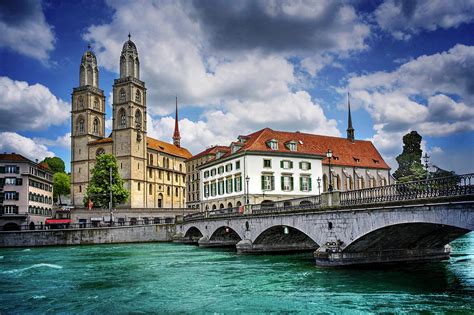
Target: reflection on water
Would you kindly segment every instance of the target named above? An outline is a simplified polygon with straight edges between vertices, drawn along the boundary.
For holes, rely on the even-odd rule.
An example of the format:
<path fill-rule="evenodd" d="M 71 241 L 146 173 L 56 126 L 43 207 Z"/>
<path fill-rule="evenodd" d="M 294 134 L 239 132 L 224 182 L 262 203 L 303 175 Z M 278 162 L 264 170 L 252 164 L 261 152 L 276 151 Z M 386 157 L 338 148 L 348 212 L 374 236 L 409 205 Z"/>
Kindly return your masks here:
<path fill-rule="evenodd" d="M 384 267 L 337 269 L 315 267 L 310 254 L 270 256 L 238 256 L 231 250 L 198 248 L 193 246 L 172 244 L 140 244 L 67 247 L 0 250 L 0 300 L 0 313 L 82 312 L 91 313 L 166 312 L 287 312 L 299 311 L 305 313 L 326 312 L 334 313 L 355 312 L 447 312 L 474 313 L 474 232 L 452 243 L 452 258 L 446 262 L 423 264 L 409 264 Z"/>

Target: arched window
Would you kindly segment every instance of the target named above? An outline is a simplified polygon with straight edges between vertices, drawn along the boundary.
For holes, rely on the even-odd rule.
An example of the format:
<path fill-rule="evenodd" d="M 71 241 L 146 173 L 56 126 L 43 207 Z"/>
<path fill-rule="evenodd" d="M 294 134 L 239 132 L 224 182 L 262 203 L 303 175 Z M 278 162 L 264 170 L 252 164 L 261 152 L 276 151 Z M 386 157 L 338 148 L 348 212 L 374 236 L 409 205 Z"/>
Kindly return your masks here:
<path fill-rule="evenodd" d="M 335 177 L 336 185 L 335 185 L 337 190 L 340 190 L 341 186 L 341 182 L 339 174 L 338 173 Z"/>
<path fill-rule="evenodd" d="M 137 187 L 138 185 L 138 191 L 142 190 L 141 189 L 141 186 L 139 181 Z"/>
<path fill-rule="evenodd" d="M 385 178 L 382 178 L 381 181 L 381 186 L 386 186 L 387 184 L 387 182 Z"/>
<path fill-rule="evenodd" d="M 175 189 L 175 196 L 179 196 L 179 189 L 177 186 Z"/>
<path fill-rule="evenodd" d="M 219 207 L 220 209 L 224 209 L 224 204 L 221 203 Z"/>
<path fill-rule="evenodd" d="M 128 62 L 128 76 L 134 76 L 134 62 L 132 57 L 130 55 Z"/>
<path fill-rule="evenodd" d="M 137 89 L 135 95 L 135 102 L 140 103 L 141 103 L 141 94 L 140 90 Z"/>
<path fill-rule="evenodd" d="M 77 105 L 78 109 L 83 109 L 84 107 L 84 100 L 82 96 L 79 96 L 78 98 Z"/>
<path fill-rule="evenodd" d="M 136 128 L 141 128 L 142 122 L 142 116 L 141 111 L 137 109 L 135 113 L 135 122 Z"/>
<path fill-rule="evenodd" d="M 353 188 L 353 186 L 352 177 L 348 176 L 347 178 L 346 176 L 346 190 L 352 190 Z"/>
<path fill-rule="evenodd" d="M 124 109 L 122 107 L 119 111 L 120 123 L 120 127 L 126 127 L 126 114 Z"/>
<path fill-rule="evenodd" d="M 105 150 L 103 148 L 99 148 L 98 150 L 97 148 L 96 155 L 97 156 L 98 156 L 105 153 Z"/>
<path fill-rule="evenodd" d="M 99 134 L 99 122 L 98 118 L 95 118 L 93 122 L 93 134 L 97 134 L 95 135 Z"/>
<path fill-rule="evenodd" d="M 150 182 L 149 187 L 149 194 L 152 195 L 153 193 L 152 185 Z"/>
<path fill-rule="evenodd" d="M 150 164 L 153 165 L 153 156 L 154 155 L 150 154 Z"/>
<path fill-rule="evenodd" d="M 77 123 L 77 130 L 78 134 L 83 134 L 85 129 L 84 128 L 84 119 L 81 117 L 79 117 Z"/>
<path fill-rule="evenodd" d="M 167 190 L 167 194 L 169 197 L 171 193 L 170 188 L 168 185 Z"/>
<path fill-rule="evenodd" d="M 212 210 L 216 210 L 217 208 L 218 207 L 214 204 L 212 207 Z"/>
<path fill-rule="evenodd" d="M 125 102 L 126 100 L 126 94 L 125 89 L 121 88 L 123 89 L 120 89 L 119 96 L 119 101 L 121 102 Z"/>
<path fill-rule="evenodd" d="M 96 97 L 94 100 L 94 109 L 99 110 L 99 99 Z"/>

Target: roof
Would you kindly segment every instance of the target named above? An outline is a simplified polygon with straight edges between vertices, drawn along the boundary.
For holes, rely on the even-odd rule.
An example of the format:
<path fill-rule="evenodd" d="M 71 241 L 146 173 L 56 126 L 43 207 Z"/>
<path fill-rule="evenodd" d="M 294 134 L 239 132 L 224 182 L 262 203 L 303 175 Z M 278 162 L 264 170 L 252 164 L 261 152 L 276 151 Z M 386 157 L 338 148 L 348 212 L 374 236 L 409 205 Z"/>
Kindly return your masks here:
<path fill-rule="evenodd" d="M 329 149 L 333 152 L 332 165 L 359 167 L 382 169 L 390 169 L 371 141 L 357 140 L 352 141 L 346 138 L 327 136 L 296 132 L 275 131 L 269 128 L 266 128 L 245 136 L 239 136 L 247 139 L 241 148 L 234 153 L 228 152 L 222 157 L 224 158 L 233 154 L 238 154 L 244 152 L 275 152 L 295 154 L 314 155 L 323 156 L 322 164 L 330 164 L 325 154 Z M 273 139 L 278 141 L 278 150 L 272 150 L 267 144 L 268 141 Z M 297 151 L 292 151 L 284 144 L 294 140 L 297 144 Z"/>
<path fill-rule="evenodd" d="M 208 155 L 214 155 L 219 151 L 229 152 L 230 150 L 230 148 L 226 146 L 212 146 L 214 147 L 210 147 L 203 151 L 195 155 L 188 159 L 188 161 L 192 160 Z"/>
<path fill-rule="evenodd" d="M 190 158 L 192 155 L 188 150 L 182 147 L 175 146 L 175 145 L 149 137 L 147 137 L 147 147 L 158 151 L 161 152 L 186 159 Z"/>
<path fill-rule="evenodd" d="M 37 163 L 27 158 L 22 155 L 14 153 L 2 153 L 4 154 L 0 154 L 0 161 L 17 162 L 23 162 L 35 164 L 39 167 L 47 171 L 52 172 L 46 162 Z"/>
<path fill-rule="evenodd" d="M 111 137 L 106 138 L 100 139 L 99 139 L 95 141 L 89 143 L 89 145 L 92 145 L 106 143 L 112 143 L 113 141 Z"/>

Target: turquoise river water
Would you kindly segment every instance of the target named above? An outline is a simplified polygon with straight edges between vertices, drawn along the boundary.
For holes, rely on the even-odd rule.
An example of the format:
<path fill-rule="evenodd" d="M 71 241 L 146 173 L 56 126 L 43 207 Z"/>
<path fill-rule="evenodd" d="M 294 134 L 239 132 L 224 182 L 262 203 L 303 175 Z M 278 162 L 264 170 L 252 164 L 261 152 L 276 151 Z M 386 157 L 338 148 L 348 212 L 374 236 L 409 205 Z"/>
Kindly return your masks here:
<path fill-rule="evenodd" d="M 240 256 L 230 250 L 198 248 L 194 246 L 166 243 L 11 249 L 0 249 L 0 314 L 19 313 L 174 313 L 318 313 L 439 313 L 474 314 L 474 232 L 452 242 L 452 258 L 446 262 L 423 264 L 400 265 L 380 268 L 366 268 L 332 269 L 315 267 L 310 254 L 270 256 Z"/>

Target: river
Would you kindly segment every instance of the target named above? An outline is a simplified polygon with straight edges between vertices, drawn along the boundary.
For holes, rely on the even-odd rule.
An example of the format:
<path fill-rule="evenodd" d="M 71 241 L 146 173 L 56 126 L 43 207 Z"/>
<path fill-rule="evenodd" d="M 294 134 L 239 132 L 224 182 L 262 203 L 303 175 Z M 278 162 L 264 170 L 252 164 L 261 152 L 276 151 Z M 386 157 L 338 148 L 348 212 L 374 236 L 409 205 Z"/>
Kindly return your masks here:
<path fill-rule="evenodd" d="M 346 313 L 417 312 L 440 313 L 452 312 L 474 314 L 474 231 L 452 243 L 452 255 L 449 261 L 436 263 L 400 265 L 387 267 L 353 268 L 336 269 L 315 267 L 310 254 L 245 256 L 237 255 L 231 250 L 199 248 L 195 246 L 166 243 L 107 245 L 67 247 L 0 249 L 0 313 L 151 313 L 265 313 L 269 312 L 326 313 L 342 314 Z"/>

